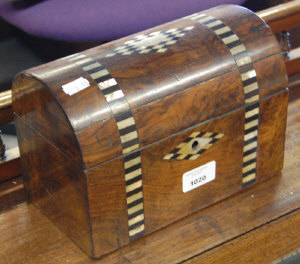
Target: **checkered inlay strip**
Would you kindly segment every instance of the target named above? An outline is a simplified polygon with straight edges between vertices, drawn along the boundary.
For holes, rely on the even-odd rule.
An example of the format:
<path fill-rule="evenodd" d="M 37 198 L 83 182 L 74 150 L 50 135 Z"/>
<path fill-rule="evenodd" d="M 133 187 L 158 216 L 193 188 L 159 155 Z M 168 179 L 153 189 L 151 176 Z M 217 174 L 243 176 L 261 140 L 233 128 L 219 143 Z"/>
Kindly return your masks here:
<path fill-rule="evenodd" d="M 244 141 L 243 158 L 242 183 L 243 187 L 246 187 L 254 183 L 256 179 L 257 150 L 259 119 L 259 89 L 255 69 L 251 59 L 244 45 L 236 34 L 232 31 L 230 27 L 217 18 L 202 13 L 197 13 L 185 18 L 196 21 L 209 28 L 220 38 L 227 47 L 232 55 L 240 72 L 240 74 L 243 86 L 246 106 L 245 113 Z"/>
<path fill-rule="evenodd" d="M 192 27 L 180 28 L 175 28 L 165 31 L 157 31 L 146 35 L 144 34 L 139 35 L 130 40 L 126 42 L 122 45 L 116 48 L 113 52 L 106 55 L 106 57 L 112 57 L 117 55 L 121 56 L 128 55 L 135 53 L 139 54 L 143 54 L 156 52 L 161 53 L 166 52 L 169 46 L 173 45 L 189 31 L 195 27 L 191 26 Z"/>
<path fill-rule="evenodd" d="M 216 142 L 224 136 L 224 134 L 211 132 L 194 132 L 187 138 L 168 154 L 162 159 L 171 160 L 194 160 L 196 159 L 207 150 L 213 146 Z"/>
<path fill-rule="evenodd" d="M 77 65 L 91 77 L 97 84 L 104 96 L 115 118 L 120 135 L 123 154 L 129 154 L 124 157 L 124 162 L 126 189 L 126 194 L 128 218 L 128 224 L 129 238 L 131 241 L 144 235 L 145 228 L 144 219 L 143 189 L 142 178 L 142 173 L 141 156 L 140 151 L 132 152 L 139 148 L 139 140 L 135 121 L 126 98 L 123 92 L 116 81 L 105 67 L 92 58 L 82 54 L 75 54 L 65 58 L 68 61 Z"/>

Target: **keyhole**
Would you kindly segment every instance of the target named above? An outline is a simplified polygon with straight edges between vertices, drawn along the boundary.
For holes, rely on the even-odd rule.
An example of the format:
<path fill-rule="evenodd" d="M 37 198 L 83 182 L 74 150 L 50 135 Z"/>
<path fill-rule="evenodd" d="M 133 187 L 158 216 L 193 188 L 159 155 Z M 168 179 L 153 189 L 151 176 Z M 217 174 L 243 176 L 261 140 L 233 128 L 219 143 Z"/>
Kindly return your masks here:
<path fill-rule="evenodd" d="M 192 143 L 192 150 L 195 152 L 197 152 L 200 146 L 199 142 L 196 140 Z"/>

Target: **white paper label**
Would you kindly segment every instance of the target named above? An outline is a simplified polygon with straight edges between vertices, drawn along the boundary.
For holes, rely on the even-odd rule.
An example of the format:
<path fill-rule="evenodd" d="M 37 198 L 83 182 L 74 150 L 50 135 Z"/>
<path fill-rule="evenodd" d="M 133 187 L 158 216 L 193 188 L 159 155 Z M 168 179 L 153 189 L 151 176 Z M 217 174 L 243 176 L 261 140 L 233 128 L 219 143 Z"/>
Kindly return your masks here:
<path fill-rule="evenodd" d="M 86 79 L 82 77 L 81 77 L 77 79 L 64 85 L 62 85 L 62 88 L 65 93 L 71 96 L 72 95 L 84 89 L 89 87 L 90 85 L 89 81 Z"/>
<path fill-rule="evenodd" d="M 215 179 L 216 171 L 216 163 L 215 161 L 211 161 L 211 162 L 196 168 L 183 174 L 182 178 L 182 182 L 183 192 L 185 193 L 190 191 L 196 188 L 214 180 Z"/>

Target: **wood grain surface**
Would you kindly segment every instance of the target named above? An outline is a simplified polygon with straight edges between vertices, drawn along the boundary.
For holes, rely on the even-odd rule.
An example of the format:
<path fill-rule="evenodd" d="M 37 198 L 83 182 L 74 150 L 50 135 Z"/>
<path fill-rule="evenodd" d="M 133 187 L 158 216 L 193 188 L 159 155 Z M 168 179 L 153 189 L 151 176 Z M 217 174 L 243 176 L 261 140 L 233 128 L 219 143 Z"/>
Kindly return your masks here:
<path fill-rule="evenodd" d="M 268 264 L 280 259 L 299 250 L 300 246 L 299 235 L 300 237 L 300 208 L 263 226 L 252 231 L 221 246 L 215 248 L 191 259 L 185 262 L 187 264 L 216 264 L 233 263 L 254 264 L 252 263 Z"/>
<path fill-rule="evenodd" d="M 116 251 L 100 260 L 92 260 L 86 255 L 37 209 L 30 203 L 24 201 L 24 194 L 22 189 L 13 190 L 14 184 L 10 183 L 11 193 L 19 192 L 23 193 L 19 199 L 6 199 L 9 191 L 9 186 L 1 186 L 0 241 L 2 245 L 0 252 L 1 259 L 5 264 L 66 263 L 83 264 L 102 263 L 180 263 L 206 252 L 212 263 L 219 258 L 218 253 L 229 256 L 229 250 L 234 256 L 226 263 L 240 264 L 242 254 L 246 256 L 246 261 L 252 258 L 261 260 L 265 255 L 264 247 L 266 238 L 274 238 L 272 230 L 278 230 L 277 235 L 278 239 L 274 239 L 267 248 L 270 252 L 267 259 L 273 259 L 269 256 L 274 251 L 274 261 L 280 256 L 288 255 L 293 249 L 300 248 L 300 240 L 299 235 L 294 236 L 290 231 L 299 225 L 299 213 L 294 210 L 300 209 L 300 184 L 298 175 L 300 174 L 300 124 L 299 120 L 300 104 L 300 88 L 292 90 L 289 106 L 284 168 L 281 175 L 270 179 L 190 216 L 170 226 L 152 234 L 135 243 Z M 296 215 L 284 216 L 294 211 Z M 247 236 L 242 235 L 256 228 Z M 219 250 L 210 250 L 220 245 Z M 280 234 L 278 226 L 283 228 Z M 294 243 L 291 247 L 289 239 Z M 249 256 L 249 251 L 254 254 Z M 235 238 L 239 240 L 231 240 Z"/>

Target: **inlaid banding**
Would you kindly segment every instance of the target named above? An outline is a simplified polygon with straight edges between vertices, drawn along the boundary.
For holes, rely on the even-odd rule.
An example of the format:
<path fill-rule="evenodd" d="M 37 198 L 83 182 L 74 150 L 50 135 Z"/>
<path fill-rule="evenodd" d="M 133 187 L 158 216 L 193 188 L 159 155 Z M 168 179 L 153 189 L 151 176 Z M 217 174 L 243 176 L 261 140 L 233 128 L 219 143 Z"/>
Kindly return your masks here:
<path fill-rule="evenodd" d="M 257 157 L 257 154 L 258 153 L 254 152 L 253 153 L 243 157 L 243 161 L 244 163 L 248 161 Z"/>
<path fill-rule="evenodd" d="M 257 88 L 256 90 L 250 91 L 252 92 L 245 93 L 245 100 L 246 98 L 245 102 L 247 102 L 247 100 L 254 97 L 254 96 L 258 96 L 259 94 L 259 92 Z"/>
<path fill-rule="evenodd" d="M 143 203 L 138 203 L 140 204 L 135 205 L 128 209 L 128 217 L 129 219 L 143 212 L 144 212 L 143 205 Z"/>
<path fill-rule="evenodd" d="M 130 241 L 138 238 L 144 235 L 145 228 L 144 219 L 143 190 L 141 156 L 140 151 L 130 154 L 132 151 L 136 150 L 140 147 L 138 134 L 135 121 L 125 95 L 117 82 L 105 67 L 95 60 L 94 59 L 83 54 L 76 54 L 65 58 L 68 61 L 77 65 L 91 77 L 95 82 L 104 96 L 111 110 L 116 121 L 117 127 L 119 131 L 122 148 L 122 154 L 128 154 L 124 158 L 125 181 L 126 187 L 126 195 L 128 219 L 128 232 Z"/>
<path fill-rule="evenodd" d="M 138 204 L 143 203 L 143 196 L 142 192 L 138 192 L 140 193 L 135 194 L 130 197 L 127 198 L 127 204 L 128 210 L 133 207 L 137 205 Z"/>
<path fill-rule="evenodd" d="M 139 210 L 135 212 L 128 215 L 128 218 L 129 220 L 141 215 L 144 215 L 144 209 L 140 209 L 142 210 Z M 141 205 L 136 205 L 139 206 Z"/>
<path fill-rule="evenodd" d="M 242 43 L 235 34 L 233 35 L 232 35 L 223 39 L 224 44 L 226 44 L 229 49 L 232 49 L 238 46 L 242 45 Z"/>
<path fill-rule="evenodd" d="M 252 148 L 252 149 L 245 151 L 244 152 L 244 158 L 251 154 L 256 153 L 257 152 L 255 148 Z"/>
<path fill-rule="evenodd" d="M 92 69 L 86 70 L 86 68 L 90 68 L 88 67 L 92 65 L 89 65 L 89 64 L 83 67 L 81 66 L 83 70 L 84 70 L 90 75 L 92 75 L 90 76 L 94 79 L 96 79 L 99 75 L 100 77 L 108 74 L 108 71 L 101 65 L 97 63 L 92 64 L 94 65 Z"/>
<path fill-rule="evenodd" d="M 255 69 L 251 59 L 245 46 L 239 38 L 231 28 L 219 19 L 203 13 L 197 13 L 186 17 L 187 19 L 191 19 L 211 29 L 222 41 L 226 45 L 234 60 L 239 70 L 244 91 L 245 102 L 246 106 L 245 111 L 244 141 L 243 166 L 242 184 L 245 188 L 255 182 L 256 176 L 256 165 L 258 138 L 259 116 L 259 88 Z M 174 156 L 170 157 L 174 159 Z"/>
<path fill-rule="evenodd" d="M 216 27 L 223 24 L 220 20 L 214 19 L 212 19 L 204 24 L 207 24 L 205 25 L 211 28 L 215 29 L 215 27 Z"/>
<path fill-rule="evenodd" d="M 115 93 L 113 92 L 118 92 L 119 90 L 119 86 L 117 84 L 109 85 L 111 86 L 106 85 L 106 86 L 99 84 L 105 89 L 102 89 L 102 91 L 105 96 L 111 94 Z"/>
<path fill-rule="evenodd" d="M 256 157 L 254 157 L 254 158 L 243 163 L 243 167 L 245 167 L 251 164 L 256 163 Z"/>
<path fill-rule="evenodd" d="M 82 65 L 82 69 L 85 71 L 88 71 L 93 70 L 97 68 L 98 68 L 98 63 L 89 64 L 89 63 L 85 66 Z"/>
<path fill-rule="evenodd" d="M 129 185 L 130 185 L 142 179 L 142 175 L 140 174 L 134 178 L 130 179 L 131 180 L 126 180 L 126 184 Z"/>
<path fill-rule="evenodd" d="M 126 193 L 127 191 L 126 196 L 129 197 L 130 197 L 138 193 L 142 192 L 143 188 L 142 190 L 142 181 L 140 180 L 130 185 L 127 185 L 126 188 Z"/>
<path fill-rule="evenodd" d="M 258 133 L 258 130 L 255 130 L 247 134 L 245 134 L 244 139 L 246 141 L 252 138 L 257 137 Z"/>
<path fill-rule="evenodd" d="M 130 111 L 126 110 L 128 111 L 123 111 L 116 113 L 115 118 L 117 122 L 118 127 L 119 126 L 119 122 L 125 121 L 127 119 L 132 117 L 132 115 L 131 111 Z M 135 122 L 134 120 L 134 124 L 135 126 Z M 127 105 L 123 106 L 126 107 L 126 106 Z"/>
<path fill-rule="evenodd" d="M 139 158 L 139 162 L 130 166 L 126 168 L 126 164 L 124 164 L 125 170 L 125 174 L 128 174 L 134 171 L 141 169 L 141 165 L 140 160 Z"/>
<path fill-rule="evenodd" d="M 132 232 L 136 234 L 135 232 L 136 230 L 140 230 L 142 228 L 143 231 L 144 229 L 144 218 L 141 219 L 143 220 L 138 221 L 140 222 L 134 223 L 133 222 L 129 220 L 128 223 L 129 221 L 129 228 L 128 226 L 129 232 L 130 235 L 130 231 L 134 231 Z"/>
<path fill-rule="evenodd" d="M 254 77 L 248 78 L 244 80 L 242 80 L 243 85 L 244 87 L 250 85 L 254 83 L 257 83 L 257 79 L 255 75 Z"/>

